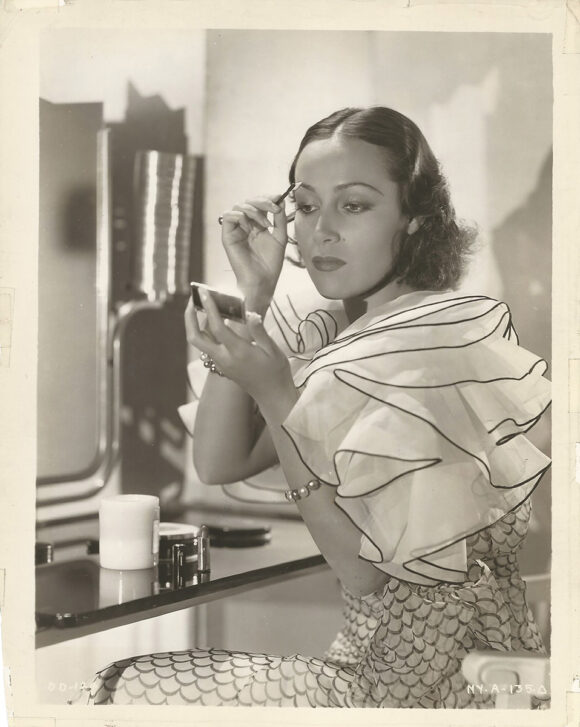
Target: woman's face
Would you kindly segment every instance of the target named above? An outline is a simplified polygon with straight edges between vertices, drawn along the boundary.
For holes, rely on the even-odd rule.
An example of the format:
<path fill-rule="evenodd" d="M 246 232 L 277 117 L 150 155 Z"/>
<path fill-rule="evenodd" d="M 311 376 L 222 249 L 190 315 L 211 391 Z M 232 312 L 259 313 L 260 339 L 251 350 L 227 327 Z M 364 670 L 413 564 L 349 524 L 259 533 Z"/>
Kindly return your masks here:
<path fill-rule="evenodd" d="M 308 272 L 321 295 L 331 299 L 346 299 L 362 297 L 382 280 L 391 269 L 394 242 L 399 233 L 407 228 L 409 220 L 400 210 L 398 185 L 389 178 L 384 152 L 377 146 L 360 140 L 337 137 L 311 142 L 301 153 L 296 166 L 295 179 L 303 184 L 295 191 L 296 206 L 295 233 L 299 248 Z M 379 290 L 377 303 L 382 302 Z"/>

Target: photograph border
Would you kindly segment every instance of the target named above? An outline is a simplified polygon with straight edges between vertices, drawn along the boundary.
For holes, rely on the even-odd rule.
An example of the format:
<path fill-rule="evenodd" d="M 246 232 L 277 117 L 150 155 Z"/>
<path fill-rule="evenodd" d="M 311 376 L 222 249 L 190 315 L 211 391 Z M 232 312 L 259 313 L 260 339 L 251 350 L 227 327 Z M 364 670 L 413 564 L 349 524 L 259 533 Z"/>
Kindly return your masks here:
<path fill-rule="evenodd" d="M 223 0 L 217 8 L 210 0 L 93 0 L 85 2 L 6 0 L 0 14 L 0 287 L 13 290 L 9 365 L 0 366 L 0 397 L 3 413 L 0 423 L 0 483 L 3 508 L 0 531 L 2 642 L 7 706 L 13 726 L 42 727 L 46 725 L 161 725 L 195 723 L 204 724 L 346 724 L 455 724 L 564 725 L 579 719 L 579 679 L 578 578 L 573 569 L 579 546 L 578 486 L 574 443 L 580 439 L 580 399 L 579 264 L 577 232 L 580 227 L 577 197 L 580 150 L 576 137 L 580 122 L 580 3 L 562 0 L 452 3 L 437 1 L 384 3 L 380 0 L 305 0 L 269 2 L 258 0 Z M 553 342 L 552 376 L 554 383 L 553 426 L 552 706 L 550 710 L 512 713 L 463 710 L 387 710 L 333 710 L 329 712 L 271 708 L 249 711 L 238 708 L 182 707 L 109 707 L 103 713 L 97 708 L 36 704 L 34 670 L 34 574 L 22 564 L 34 562 L 37 288 L 38 190 L 38 39 L 44 30 L 66 27 L 121 28 L 263 29 L 512 32 L 548 32 L 553 38 L 554 99 L 553 288 L 552 306 Z"/>

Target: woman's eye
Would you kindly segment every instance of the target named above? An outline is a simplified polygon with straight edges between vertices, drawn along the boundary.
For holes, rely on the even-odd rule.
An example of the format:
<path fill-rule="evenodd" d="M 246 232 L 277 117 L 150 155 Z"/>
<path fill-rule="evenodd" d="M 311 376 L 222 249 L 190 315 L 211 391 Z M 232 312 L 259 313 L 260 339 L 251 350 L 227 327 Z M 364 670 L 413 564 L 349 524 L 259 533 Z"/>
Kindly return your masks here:
<path fill-rule="evenodd" d="M 369 209 L 368 205 L 358 202 L 348 202 L 344 204 L 344 209 L 351 213 L 359 213 Z"/>
<path fill-rule="evenodd" d="M 301 213 L 304 214 L 308 214 L 312 213 L 316 209 L 315 205 L 310 204 L 306 203 L 297 203 L 296 206 L 296 210 Z"/>

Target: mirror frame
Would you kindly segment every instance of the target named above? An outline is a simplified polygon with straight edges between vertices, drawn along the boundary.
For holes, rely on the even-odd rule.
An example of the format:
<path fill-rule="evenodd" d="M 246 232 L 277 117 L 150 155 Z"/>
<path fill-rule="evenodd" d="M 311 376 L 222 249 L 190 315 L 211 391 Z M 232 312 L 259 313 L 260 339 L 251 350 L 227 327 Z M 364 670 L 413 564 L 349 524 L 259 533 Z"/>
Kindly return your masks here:
<path fill-rule="evenodd" d="M 97 363 L 98 381 L 98 433 L 97 452 L 91 467 L 81 474 L 41 477 L 37 477 L 36 503 L 38 507 L 80 500 L 93 496 L 102 490 L 110 477 L 118 457 L 118 437 L 114 437 L 115 425 L 112 406 L 113 378 L 110 363 L 112 356 L 113 342 L 111 334 L 112 327 L 111 304 L 111 208 L 110 159 L 110 131 L 103 127 L 97 134 L 96 222 L 96 276 L 98 359 Z"/>

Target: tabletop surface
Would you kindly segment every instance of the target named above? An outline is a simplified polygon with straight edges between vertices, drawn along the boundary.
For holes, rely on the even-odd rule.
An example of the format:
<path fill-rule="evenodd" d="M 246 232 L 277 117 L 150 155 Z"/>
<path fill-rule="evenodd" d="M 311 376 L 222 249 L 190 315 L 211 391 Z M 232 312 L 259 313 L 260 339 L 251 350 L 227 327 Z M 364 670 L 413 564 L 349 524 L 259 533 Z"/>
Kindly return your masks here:
<path fill-rule="evenodd" d="M 94 518 L 66 527 L 42 527 L 37 534 L 39 540 L 52 542 L 54 546 L 54 559 L 52 563 L 36 566 L 36 644 L 40 647 L 225 597 L 231 594 L 284 580 L 327 567 L 303 522 L 299 520 L 276 518 L 252 518 L 184 512 L 176 522 L 232 528 L 254 528 L 263 526 L 270 529 L 270 541 L 264 544 L 247 547 L 210 547 L 210 572 L 203 575 L 189 572 L 183 584 L 170 583 L 163 571 L 158 568 L 138 571 L 118 571 L 100 568 L 98 554 L 87 553 L 87 543 L 98 544 L 98 520 Z"/>

